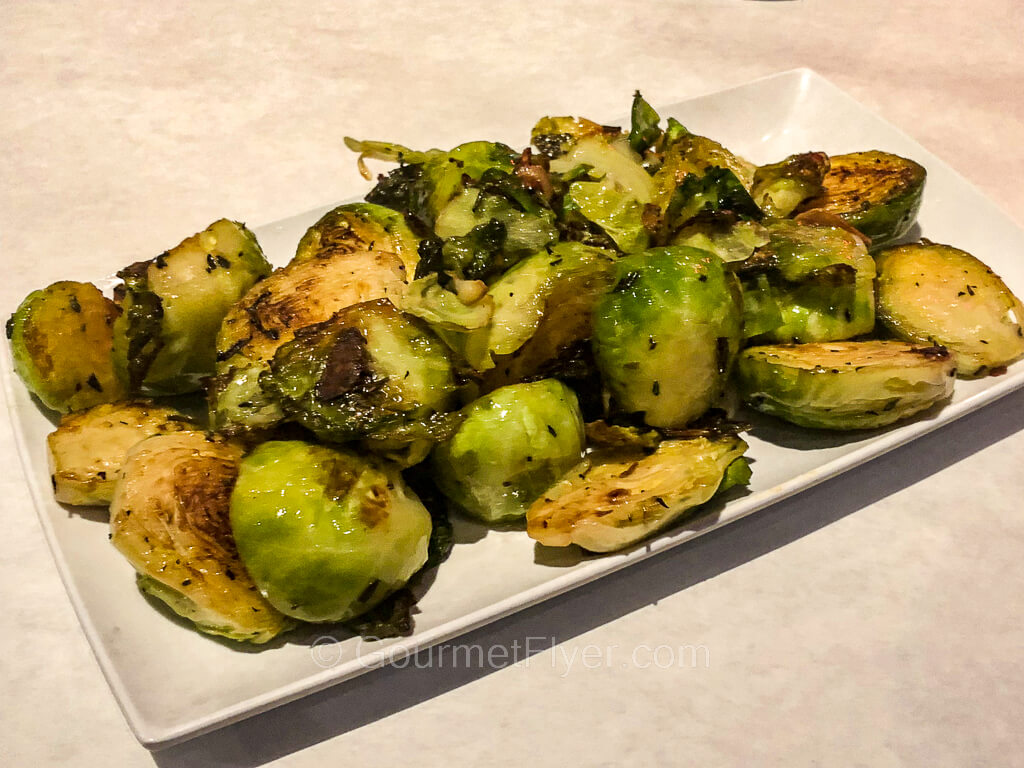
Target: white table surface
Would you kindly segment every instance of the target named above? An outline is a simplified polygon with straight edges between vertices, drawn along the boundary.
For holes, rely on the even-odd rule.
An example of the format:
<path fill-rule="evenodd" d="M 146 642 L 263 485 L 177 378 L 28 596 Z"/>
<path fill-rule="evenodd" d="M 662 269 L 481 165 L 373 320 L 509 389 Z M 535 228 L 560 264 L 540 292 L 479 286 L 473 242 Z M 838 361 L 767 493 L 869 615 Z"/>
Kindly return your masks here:
<path fill-rule="evenodd" d="M 896 452 L 745 521 L 475 633 L 467 642 L 510 647 L 528 641 L 550 648 L 504 669 L 386 669 L 168 751 L 151 754 L 135 742 L 111 696 L 65 595 L 30 501 L 7 423 L 0 424 L 0 606 L 0 764 L 6 766 L 639 765 L 926 766 L 1024 765 L 1024 394 L 1018 394 Z M 366 191 L 341 137 L 391 138 L 419 148 L 488 137 L 522 145 L 535 118 L 545 114 L 622 115 L 636 87 L 653 103 L 668 103 L 802 65 L 815 69 L 951 163 L 1019 221 L 1024 220 L 1024 15 L 1014 0 L 866 0 L 486 3 L 444 2 L 331 3 L 173 2 L 161 3 L 0 2 L 0 310 L 6 316 L 27 292 L 60 278 L 91 279 L 169 246 L 222 215 L 258 224 Z"/>

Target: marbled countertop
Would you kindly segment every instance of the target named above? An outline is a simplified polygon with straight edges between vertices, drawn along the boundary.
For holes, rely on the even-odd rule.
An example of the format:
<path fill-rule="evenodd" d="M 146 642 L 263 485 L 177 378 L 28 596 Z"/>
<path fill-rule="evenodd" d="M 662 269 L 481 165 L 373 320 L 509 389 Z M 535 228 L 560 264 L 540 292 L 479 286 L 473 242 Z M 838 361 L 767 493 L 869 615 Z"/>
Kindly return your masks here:
<path fill-rule="evenodd" d="M 510 646 L 530 640 L 550 648 L 504 669 L 386 669 L 170 750 L 151 755 L 133 739 L 100 672 L 63 589 L 29 498 L 8 424 L 0 425 L 0 489 L 4 533 L 0 540 L 0 762 L 8 766 L 503 765 L 897 766 L 1024 765 L 1024 473 L 1024 393 L 1020 393 L 887 456 L 724 530 L 472 634 L 472 643 Z M 412 146 L 450 146 L 470 138 L 493 137 L 521 144 L 536 116 L 551 114 L 622 115 L 636 87 L 655 105 L 700 95 L 793 67 L 812 67 L 949 162 L 1017 219 L 1024 218 L 1024 14 L 1012 0 L 958 2 L 870 0 L 730 1 L 484 3 L 424 2 L 333 3 L 183 2 L 141 3 L 0 2 L 0 310 L 6 314 L 31 290 L 60 278 L 91 279 L 166 247 L 223 215 L 259 224 L 366 191 L 342 135 L 399 139 Z M 703 647 L 699 663 L 657 663 L 639 647 Z"/>

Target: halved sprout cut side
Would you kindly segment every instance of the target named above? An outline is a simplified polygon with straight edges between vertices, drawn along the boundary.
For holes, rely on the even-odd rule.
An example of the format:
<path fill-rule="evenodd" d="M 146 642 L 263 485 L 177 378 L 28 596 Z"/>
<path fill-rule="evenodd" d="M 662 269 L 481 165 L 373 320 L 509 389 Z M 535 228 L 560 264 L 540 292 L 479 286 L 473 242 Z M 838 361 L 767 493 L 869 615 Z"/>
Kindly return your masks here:
<path fill-rule="evenodd" d="M 954 357 L 943 347 L 925 347 L 898 341 L 863 341 L 753 347 L 742 352 L 737 363 L 736 380 L 741 395 L 747 403 L 758 410 L 804 427 L 841 430 L 864 429 L 883 427 L 923 411 L 951 396 L 955 372 Z"/>
<path fill-rule="evenodd" d="M 195 430 L 151 437 L 136 445 L 129 453 L 112 502 L 110 523 L 112 543 L 137 570 L 140 589 L 165 603 L 173 612 L 195 623 L 198 631 L 261 645 L 295 625 L 261 596 L 240 560 L 229 522 L 229 502 L 242 454 L 241 446 Z"/>
<path fill-rule="evenodd" d="M 187 418 L 174 409 L 146 401 L 131 401 L 96 405 L 88 410 L 63 416 L 57 430 L 46 437 L 55 498 L 60 502 L 72 505 L 106 505 L 112 501 L 116 484 L 122 475 L 122 469 L 129 450 L 145 438 L 159 434 L 167 434 L 191 429 L 192 425 Z"/>
<path fill-rule="evenodd" d="M 733 435 L 661 441 L 652 454 L 638 448 L 595 452 L 570 471 L 531 506 L 527 513 L 527 533 L 543 545 L 559 547 L 574 544 L 592 552 L 609 552 L 624 548 L 671 524 L 695 507 L 711 499 L 718 490 L 730 466 L 742 457 L 747 447 L 743 440 Z"/>
<path fill-rule="evenodd" d="M 939 344 L 948 348 L 956 357 L 958 373 L 962 377 L 981 376 L 1005 366 L 1024 355 L 1024 305 L 992 270 L 969 253 L 950 246 L 923 242 L 887 249 L 878 255 L 877 301 L 879 319 L 893 334 L 906 340 L 925 345 Z"/>

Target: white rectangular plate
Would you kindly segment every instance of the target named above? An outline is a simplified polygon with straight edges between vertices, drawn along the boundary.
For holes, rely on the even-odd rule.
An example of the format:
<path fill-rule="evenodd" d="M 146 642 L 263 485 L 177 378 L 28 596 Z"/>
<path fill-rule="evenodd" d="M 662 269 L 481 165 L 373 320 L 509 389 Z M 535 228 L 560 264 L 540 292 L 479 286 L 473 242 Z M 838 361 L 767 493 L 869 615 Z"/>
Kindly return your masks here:
<path fill-rule="evenodd" d="M 369 645 L 352 638 L 310 648 L 318 634 L 343 634 L 331 627 L 251 653 L 201 635 L 153 608 L 136 590 L 131 567 L 107 542 L 105 515 L 72 512 L 53 501 L 44 438 L 53 427 L 12 373 L 8 353 L 4 373 L 7 397 L 34 501 L 67 590 L 104 673 L 133 731 L 146 747 L 166 746 L 268 709 L 355 676 L 371 668 L 461 634 L 705 533 L 869 460 L 988 403 L 1024 385 L 1024 363 L 1014 364 L 1004 376 L 958 383 L 953 401 L 935 415 L 884 432 L 841 436 L 811 433 L 758 421 L 748 441 L 755 464 L 750 493 L 733 499 L 626 553 L 582 558 L 571 552 L 556 565 L 539 562 L 533 541 L 520 531 L 489 531 L 459 522 L 457 532 L 466 543 L 459 543 L 420 602 L 413 636 Z M 1009 218 L 942 161 L 811 71 L 796 70 L 660 109 L 663 117 L 674 116 L 695 132 L 715 138 L 756 163 L 768 163 L 799 151 L 822 150 L 831 154 L 880 148 L 912 158 L 926 166 L 929 176 L 919 224 L 927 238 L 965 248 L 992 266 L 1018 295 L 1024 295 L 1024 233 Z M 300 236 L 328 207 L 255 230 L 270 259 L 279 265 L 289 259 Z"/>

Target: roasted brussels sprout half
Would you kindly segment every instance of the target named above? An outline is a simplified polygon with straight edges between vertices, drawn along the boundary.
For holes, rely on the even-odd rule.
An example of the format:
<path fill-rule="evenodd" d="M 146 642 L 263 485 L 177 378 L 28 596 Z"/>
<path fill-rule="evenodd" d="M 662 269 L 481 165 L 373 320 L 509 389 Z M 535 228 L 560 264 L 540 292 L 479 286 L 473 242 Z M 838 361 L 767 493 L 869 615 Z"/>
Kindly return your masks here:
<path fill-rule="evenodd" d="M 243 459 L 231 499 L 231 525 L 242 561 L 263 594 L 282 613 L 309 622 L 343 621 L 367 611 L 404 584 L 426 563 L 432 517 L 405 484 L 397 468 L 344 451 L 297 441 L 265 442 Z"/>
<path fill-rule="evenodd" d="M 114 359 L 119 371 L 131 390 L 156 395 L 170 395 L 196 391 L 214 370 L 217 351 L 213 342 L 223 319 L 230 309 L 256 282 L 270 273 L 271 269 L 254 236 L 243 224 L 222 219 L 154 259 L 137 263 L 121 271 L 122 313 L 114 326 Z"/>
<path fill-rule="evenodd" d="M 590 136 L 617 135 L 620 129 L 606 127 L 587 119 L 568 116 L 542 117 L 531 130 L 531 142 L 541 153 L 549 158 L 554 159 L 564 154 L 580 139 Z"/>
<path fill-rule="evenodd" d="M 754 175 L 751 193 L 754 200 L 769 217 L 787 217 L 805 200 L 820 195 L 823 191 L 823 181 L 830 168 L 829 156 L 821 152 L 811 152 L 789 156 L 781 162 L 758 167 Z"/>
<path fill-rule="evenodd" d="M 868 151 L 830 157 L 830 169 L 823 179 L 823 192 L 800 205 L 798 211 L 819 209 L 838 215 L 871 239 L 872 251 L 884 247 L 906 234 L 914 224 L 920 206 L 926 179 L 926 170 L 914 161 L 889 153 L 878 151 Z"/>
<path fill-rule="evenodd" d="M 438 417 L 454 407 L 455 382 L 446 347 L 421 322 L 398 311 L 389 301 L 383 299 L 346 308 L 324 323 L 298 330 L 293 339 L 279 348 L 268 371 L 261 376 L 261 386 L 279 403 L 287 417 L 306 426 L 322 439 L 341 442 L 366 437 L 405 441 L 436 436 L 436 429 L 447 427 Z"/>
<path fill-rule="evenodd" d="M 345 142 L 349 149 L 360 153 L 359 164 L 365 178 L 372 178 L 362 161 L 366 156 L 403 164 L 381 179 L 366 196 L 367 202 L 388 207 L 402 213 L 421 230 L 428 231 L 432 229 L 439 214 L 470 182 L 477 182 L 489 171 L 509 174 L 513 172 L 515 153 L 506 145 L 494 142 L 478 141 L 465 143 L 447 152 L 435 149 L 418 152 L 397 145 L 371 141 L 359 141 L 346 137 Z"/>
<path fill-rule="evenodd" d="M 493 302 L 492 314 L 487 326 L 464 333 L 448 332 L 439 327 L 438 334 L 476 371 L 487 371 L 500 366 L 502 373 L 496 374 L 508 381 L 523 378 L 557 355 L 558 351 L 589 334 L 590 320 L 586 311 L 613 282 L 613 260 L 610 252 L 576 243 L 561 243 L 522 260 L 489 287 L 488 295 Z"/>
<path fill-rule="evenodd" d="M 653 452 L 647 440 L 622 440 L 616 445 L 598 447 L 536 500 L 527 513 L 527 533 L 543 545 L 561 547 L 576 544 L 592 552 L 610 552 L 624 548 L 668 526 L 693 508 L 709 500 L 718 491 L 732 466 L 741 483 L 749 477 L 749 468 L 742 457 L 747 447 L 745 442 L 732 433 L 683 439 L 655 440 Z"/>
<path fill-rule="evenodd" d="M 682 427 L 706 411 L 721 394 L 741 339 L 741 307 L 739 289 L 735 277 L 724 269 L 722 261 L 712 253 L 682 246 L 675 246 L 651 250 L 619 260 L 616 265 L 618 277 L 616 286 L 599 300 L 594 311 L 593 343 L 595 356 L 605 384 L 619 407 L 628 412 L 643 412 L 646 424 L 661 427 Z"/>
<path fill-rule="evenodd" d="M 980 376 L 1000 369 L 1024 355 L 1024 306 L 999 277 L 983 263 L 968 253 L 953 247 L 926 242 L 886 249 L 878 255 L 878 318 L 893 334 L 906 340 L 925 345 L 937 344 L 947 347 L 955 355 L 958 374 L 965 377 Z"/>
<path fill-rule="evenodd" d="M 667 211 L 679 187 L 692 177 L 688 183 L 694 185 L 706 177 L 701 186 L 710 187 L 713 179 L 721 189 L 724 180 L 734 178 L 742 191 L 749 193 L 753 183 L 756 167 L 752 163 L 733 153 L 717 142 L 708 138 L 687 132 L 682 134 L 665 150 L 663 163 L 653 177 L 654 194 L 651 199 L 663 212 Z M 731 196 L 738 200 L 741 196 L 733 190 Z M 723 207 L 733 209 L 734 205 L 723 204 Z"/>
<path fill-rule="evenodd" d="M 51 475 L 56 501 L 72 505 L 108 505 L 112 500 L 116 483 L 120 479 L 127 452 L 138 442 L 153 435 L 175 433 L 193 428 L 189 419 L 174 409 L 145 401 L 134 401 L 97 405 L 85 411 L 63 416 L 57 429 L 47 437 Z"/>
<path fill-rule="evenodd" d="M 299 243 L 292 263 L 356 252 L 380 250 L 391 252 L 400 257 L 405 268 L 405 273 L 410 276 L 415 273 L 418 260 L 418 239 L 409 228 L 401 214 L 389 208 L 368 203 L 352 203 L 339 206 L 328 212 L 306 231 Z"/>
<path fill-rule="evenodd" d="M 776 220 L 768 224 L 769 242 L 759 248 L 747 262 L 734 266 L 742 276 L 744 296 L 744 334 L 755 343 L 815 342 L 841 340 L 872 332 L 875 316 L 874 286 L 875 265 L 861 239 L 839 227 L 802 225 L 789 220 Z"/>
<path fill-rule="evenodd" d="M 459 509 L 487 523 L 495 523 L 522 519 L 531 503 L 568 469 L 580 461 L 584 442 L 583 424 L 575 393 L 555 379 L 536 382 L 503 387 L 475 401 L 465 409 L 465 419 L 453 436 L 435 448 L 432 458 L 436 484 Z"/>
<path fill-rule="evenodd" d="M 711 252 L 727 263 L 745 261 L 753 255 L 756 249 L 767 244 L 770 239 L 767 229 L 759 222 L 747 219 L 739 219 L 734 216 L 718 216 L 708 219 L 700 219 L 684 227 L 673 236 L 671 244 L 688 246 Z"/>
<path fill-rule="evenodd" d="M 198 431 L 187 431 L 150 437 L 131 449 L 124 463 L 122 479 L 118 482 L 111 508 L 111 541 L 136 569 L 140 588 L 206 633 L 261 645 L 295 625 L 263 599 L 240 560 L 229 522 L 229 502 L 242 453 L 241 447 Z"/>
<path fill-rule="evenodd" d="M 326 321 L 341 309 L 363 302 L 399 295 L 404 291 L 405 268 L 398 256 L 390 252 L 374 250 L 343 253 L 293 264 L 278 270 L 250 290 L 227 314 L 218 332 L 216 374 L 208 385 L 212 428 L 230 434 L 239 434 L 271 427 L 284 417 L 280 407 L 261 387 L 260 378 L 279 347 L 291 340 L 299 329 Z"/>
<path fill-rule="evenodd" d="M 748 404 L 761 411 L 804 427 L 840 430 L 865 429 L 882 427 L 922 412 L 952 395 L 955 370 L 953 356 L 943 347 L 924 347 L 898 341 L 864 341 L 752 347 L 742 352 L 737 363 L 736 380 L 741 395 Z"/>
<path fill-rule="evenodd" d="M 113 327 L 117 314 L 117 306 L 90 283 L 63 281 L 32 293 L 24 299 L 7 323 L 6 330 L 11 346 L 14 369 L 29 390 L 48 408 L 63 413 L 73 412 L 101 403 L 124 399 L 126 392 L 112 365 Z"/>

